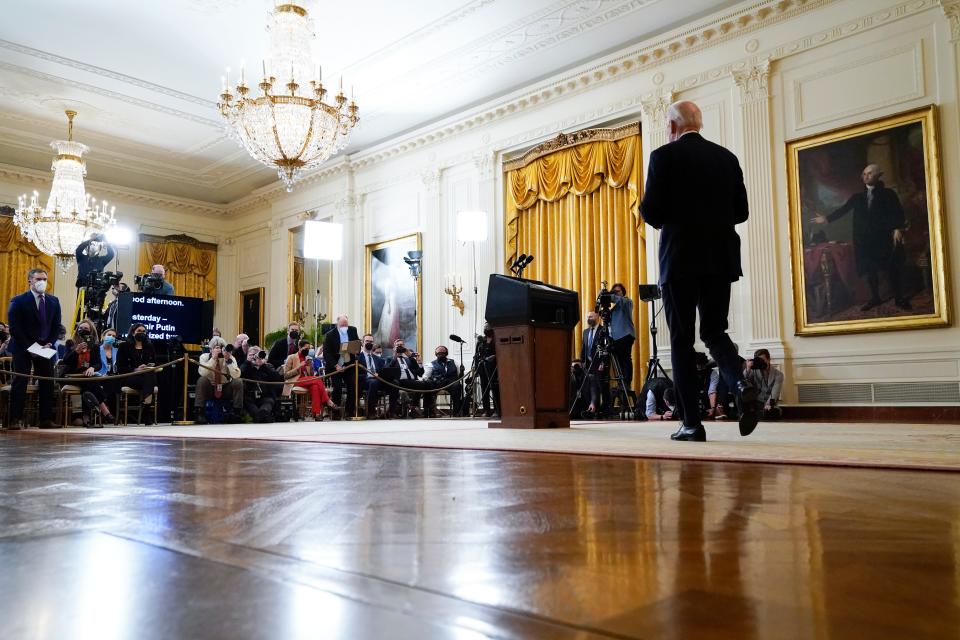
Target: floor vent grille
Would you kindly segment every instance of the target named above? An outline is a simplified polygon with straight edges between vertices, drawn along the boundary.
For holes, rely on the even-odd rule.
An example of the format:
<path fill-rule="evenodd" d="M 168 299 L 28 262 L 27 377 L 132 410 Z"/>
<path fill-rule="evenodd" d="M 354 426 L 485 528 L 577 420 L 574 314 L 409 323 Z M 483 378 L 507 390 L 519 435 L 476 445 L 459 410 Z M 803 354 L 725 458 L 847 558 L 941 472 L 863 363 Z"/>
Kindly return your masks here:
<path fill-rule="evenodd" d="M 960 403 L 960 382 L 880 382 L 876 383 L 817 383 L 797 385 L 799 404 L 841 404 L 846 403 L 887 405 L 892 404 L 927 403 Z"/>

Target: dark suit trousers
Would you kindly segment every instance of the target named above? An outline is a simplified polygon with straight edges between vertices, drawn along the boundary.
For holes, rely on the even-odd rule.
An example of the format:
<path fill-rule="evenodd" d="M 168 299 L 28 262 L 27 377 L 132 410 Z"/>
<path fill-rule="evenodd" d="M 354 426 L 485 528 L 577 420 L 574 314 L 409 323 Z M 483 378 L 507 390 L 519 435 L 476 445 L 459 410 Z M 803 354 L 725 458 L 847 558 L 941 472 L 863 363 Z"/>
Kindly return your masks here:
<path fill-rule="evenodd" d="M 696 368 L 694 347 L 696 319 L 698 311 L 700 320 L 700 336 L 712 356 L 717 363 L 721 374 L 729 389 L 735 389 L 742 378 L 742 365 L 735 346 L 727 334 L 731 283 L 726 278 L 702 277 L 681 279 L 662 284 L 662 288 L 665 314 L 670 333 L 673 376 L 686 424 L 691 427 L 700 424 L 701 413 L 698 401 L 698 377 Z"/>
<path fill-rule="evenodd" d="M 16 372 L 30 375 L 32 367 L 36 376 L 54 377 L 54 367 L 52 359 L 40 358 L 25 351 L 13 356 L 13 368 Z M 19 420 L 23 418 L 26 399 L 26 392 L 28 379 L 21 376 L 14 376 L 11 385 L 10 414 L 12 420 Z M 54 389 L 53 382 L 40 380 L 38 384 L 39 402 L 39 421 L 52 419 L 54 404 Z"/>

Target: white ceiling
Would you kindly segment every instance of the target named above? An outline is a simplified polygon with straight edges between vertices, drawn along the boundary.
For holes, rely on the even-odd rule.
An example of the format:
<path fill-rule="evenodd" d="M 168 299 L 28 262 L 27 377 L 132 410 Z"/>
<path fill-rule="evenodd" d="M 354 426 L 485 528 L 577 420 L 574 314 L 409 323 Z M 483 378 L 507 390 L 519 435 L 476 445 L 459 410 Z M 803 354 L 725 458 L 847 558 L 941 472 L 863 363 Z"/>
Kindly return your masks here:
<path fill-rule="evenodd" d="M 65 137 L 64 108 L 78 110 L 74 138 L 91 146 L 87 173 L 92 180 L 218 203 L 229 202 L 276 180 L 276 173 L 251 160 L 224 132 L 214 105 L 225 66 L 236 70 L 243 59 L 252 70 L 264 53 L 266 16 L 273 0 L 165 0 L 158 2 L 119 0 L 35 0 L 6 4 L 0 24 L 0 162 L 48 171 L 51 159 L 49 140 Z M 736 4 L 733 0 L 388 0 L 339 1 L 317 0 L 307 3 L 319 34 L 315 53 L 327 83 L 343 75 L 347 91 L 353 85 L 362 118 L 346 152 L 354 152 L 515 89 L 616 48 L 643 39 L 703 15 Z"/>

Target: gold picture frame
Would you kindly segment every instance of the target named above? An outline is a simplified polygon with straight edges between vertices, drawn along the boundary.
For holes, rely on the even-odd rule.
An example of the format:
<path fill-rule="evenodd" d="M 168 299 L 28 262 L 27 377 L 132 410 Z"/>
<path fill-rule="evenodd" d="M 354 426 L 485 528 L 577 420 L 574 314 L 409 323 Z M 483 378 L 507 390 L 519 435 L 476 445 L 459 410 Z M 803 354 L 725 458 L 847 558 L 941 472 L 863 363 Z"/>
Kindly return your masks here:
<path fill-rule="evenodd" d="M 407 347 L 420 351 L 422 339 L 422 275 L 414 282 L 407 266 L 402 260 L 407 251 L 422 250 L 421 234 L 418 232 L 389 240 L 366 245 L 365 282 L 365 327 L 384 348 L 385 353 L 391 354 L 393 349 L 392 336 L 383 330 L 385 321 L 382 311 L 387 302 L 387 291 L 393 293 L 395 304 L 394 313 L 400 314 L 397 318 L 400 337 L 404 338 Z M 409 321 L 409 300 L 412 296 L 416 299 L 415 324 Z M 410 339 L 411 328 L 415 330 L 415 339 L 412 345 Z"/>
<path fill-rule="evenodd" d="M 250 338 L 250 343 L 263 347 L 263 338 L 266 333 L 264 322 L 264 303 L 265 287 L 256 287 L 251 289 L 239 291 L 238 321 L 238 332 L 247 334 Z M 257 329 L 256 334 L 250 333 L 249 319 L 245 318 L 249 310 L 247 306 L 255 307 L 258 320 L 256 325 Z"/>
<path fill-rule="evenodd" d="M 791 255 L 796 336 L 828 335 L 950 326 L 949 301 L 938 129 L 934 105 L 787 142 L 786 146 Z M 866 172 L 880 175 L 881 181 L 868 189 L 866 183 L 876 178 Z"/>

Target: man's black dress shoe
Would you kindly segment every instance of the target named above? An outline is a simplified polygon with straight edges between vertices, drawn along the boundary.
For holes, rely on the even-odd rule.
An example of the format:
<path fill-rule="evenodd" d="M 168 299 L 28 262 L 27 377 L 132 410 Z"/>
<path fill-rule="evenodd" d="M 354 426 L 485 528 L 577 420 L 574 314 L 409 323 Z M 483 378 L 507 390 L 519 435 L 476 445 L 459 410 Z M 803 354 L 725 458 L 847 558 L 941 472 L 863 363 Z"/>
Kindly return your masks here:
<path fill-rule="evenodd" d="M 680 441 L 687 441 L 706 442 L 706 433 L 703 425 L 689 426 L 681 424 L 678 430 L 670 436 L 671 440 Z"/>
<path fill-rule="evenodd" d="M 741 436 L 749 436 L 755 429 L 759 420 L 760 414 L 757 400 L 758 396 L 757 389 L 751 384 L 744 381 L 738 382 L 737 402 L 740 415 L 739 420 L 739 428 Z"/>
<path fill-rule="evenodd" d="M 51 419 L 44 419 L 39 422 L 37 426 L 41 429 L 53 429 L 60 428 L 60 425 L 55 424 Z"/>

